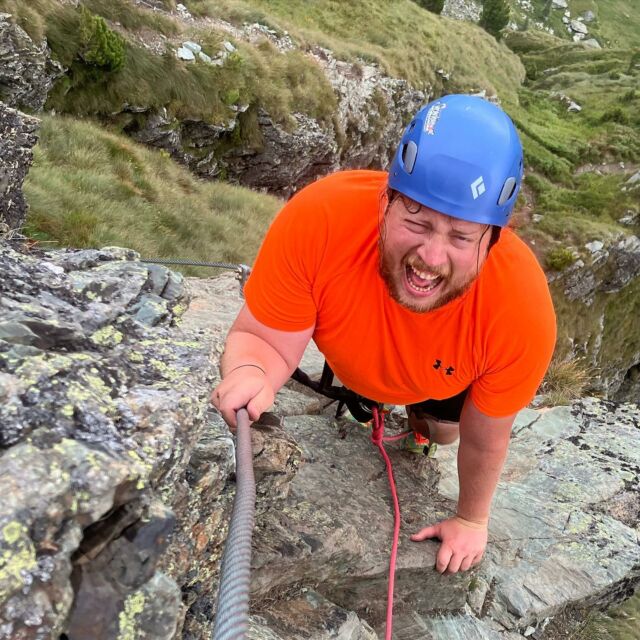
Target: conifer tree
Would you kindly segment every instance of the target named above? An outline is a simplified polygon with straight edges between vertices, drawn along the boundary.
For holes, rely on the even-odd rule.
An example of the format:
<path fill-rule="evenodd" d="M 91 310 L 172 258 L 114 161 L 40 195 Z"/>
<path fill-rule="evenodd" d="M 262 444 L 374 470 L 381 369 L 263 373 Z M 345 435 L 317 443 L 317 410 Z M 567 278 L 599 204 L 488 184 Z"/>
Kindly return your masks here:
<path fill-rule="evenodd" d="M 416 0 L 417 4 L 430 11 L 437 14 L 441 13 L 444 7 L 445 0 Z"/>
<path fill-rule="evenodd" d="M 485 30 L 494 36 L 499 41 L 501 37 L 501 30 L 508 24 L 510 15 L 510 9 L 507 0 L 484 0 L 483 4 L 483 8 L 479 23 Z"/>

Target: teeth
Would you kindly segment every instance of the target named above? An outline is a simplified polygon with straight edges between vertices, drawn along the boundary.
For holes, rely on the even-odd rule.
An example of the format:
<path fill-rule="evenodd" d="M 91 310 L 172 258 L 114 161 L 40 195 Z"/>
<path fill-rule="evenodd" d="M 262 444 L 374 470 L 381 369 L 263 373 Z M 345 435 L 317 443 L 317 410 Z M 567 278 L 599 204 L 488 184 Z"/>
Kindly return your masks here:
<path fill-rule="evenodd" d="M 440 277 L 439 276 L 435 274 L 431 274 L 423 271 L 419 271 L 416 269 L 411 265 L 410 266 L 411 268 L 414 273 L 419 277 L 424 280 L 431 280 L 431 281 L 436 279 Z"/>

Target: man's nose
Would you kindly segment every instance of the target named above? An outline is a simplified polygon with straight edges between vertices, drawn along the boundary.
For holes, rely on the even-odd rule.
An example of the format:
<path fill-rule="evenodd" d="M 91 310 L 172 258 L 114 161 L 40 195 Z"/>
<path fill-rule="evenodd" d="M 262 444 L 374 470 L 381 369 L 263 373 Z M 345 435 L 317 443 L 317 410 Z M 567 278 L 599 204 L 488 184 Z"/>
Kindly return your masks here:
<path fill-rule="evenodd" d="M 417 251 L 417 253 L 420 258 L 426 265 L 433 266 L 440 266 L 446 264 L 447 258 L 446 248 L 447 244 L 445 240 L 439 235 L 434 233 L 425 238 Z"/>

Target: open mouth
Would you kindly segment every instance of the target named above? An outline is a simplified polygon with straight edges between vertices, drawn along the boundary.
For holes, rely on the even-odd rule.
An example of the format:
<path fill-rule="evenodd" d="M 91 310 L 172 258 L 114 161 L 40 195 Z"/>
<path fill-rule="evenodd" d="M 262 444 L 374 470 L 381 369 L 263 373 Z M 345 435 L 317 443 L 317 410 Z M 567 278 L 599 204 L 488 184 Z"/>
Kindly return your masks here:
<path fill-rule="evenodd" d="M 421 271 L 410 265 L 407 265 L 405 269 L 406 273 L 406 281 L 409 288 L 416 293 L 421 294 L 425 294 L 433 292 L 444 280 L 442 276 L 425 271 Z"/>

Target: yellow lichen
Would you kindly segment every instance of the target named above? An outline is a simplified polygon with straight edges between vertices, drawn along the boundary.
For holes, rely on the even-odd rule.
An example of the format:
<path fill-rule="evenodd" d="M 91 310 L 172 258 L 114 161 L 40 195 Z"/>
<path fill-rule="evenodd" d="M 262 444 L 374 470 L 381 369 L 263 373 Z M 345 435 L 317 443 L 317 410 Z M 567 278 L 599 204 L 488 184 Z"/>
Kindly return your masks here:
<path fill-rule="evenodd" d="M 106 326 L 91 334 L 91 340 L 96 344 L 102 346 L 114 346 L 121 343 L 123 338 L 123 334 L 115 329 L 113 326 Z"/>
<path fill-rule="evenodd" d="M 145 596 L 142 592 L 137 592 L 132 594 L 125 600 L 124 609 L 119 615 L 119 626 L 117 640 L 136 640 L 139 636 L 136 629 L 136 616 L 143 612 L 145 601 Z"/>
<path fill-rule="evenodd" d="M 17 542 L 22 535 L 26 533 L 26 528 L 20 522 L 14 521 L 7 524 L 3 529 L 3 537 L 5 541 L 9 544 L 13 544 Z"/>
<path fill-rule="evenodd" d="M 37 565 L 34 548 L 28 536 L 27 528 L 21 522 L 13 521 L 4 526 L 2 531 L 4 543 L 12 548 L 0 550 L 0 600 L 4 600 L 10 593 L 23 586 L 25 579 L 25 574 L 35 569 Z"/>
<path fill-rule="evenodd" d="M 70 404 L 63 406 L 61 410 L 62 415 L 69 418 L 72 418 L 74 414 L 74 406 Z"/>

